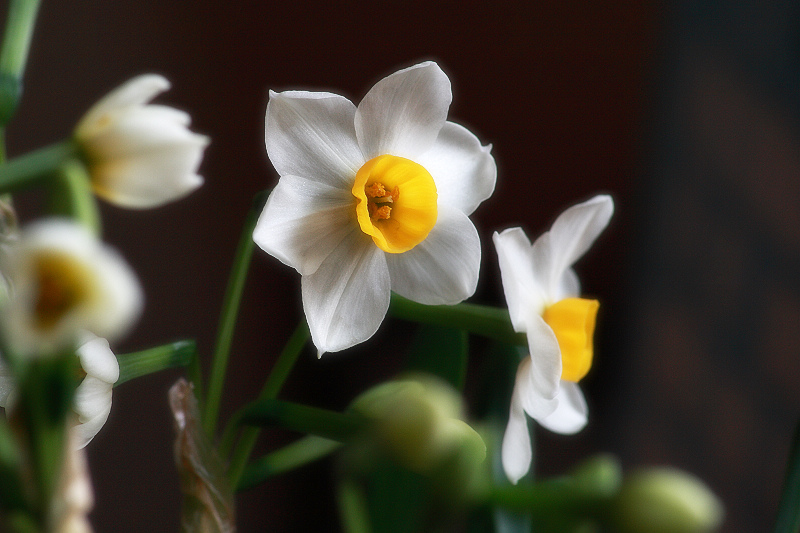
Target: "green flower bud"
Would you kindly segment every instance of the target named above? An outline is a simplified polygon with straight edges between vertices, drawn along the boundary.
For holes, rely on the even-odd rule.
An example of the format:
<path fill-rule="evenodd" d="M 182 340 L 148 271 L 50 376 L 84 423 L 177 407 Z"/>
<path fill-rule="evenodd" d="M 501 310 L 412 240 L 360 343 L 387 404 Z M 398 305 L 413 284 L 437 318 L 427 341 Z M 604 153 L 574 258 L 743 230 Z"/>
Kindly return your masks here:
<path fill-rule="evenodd" d="M 472 470 L 484 460 L 486 455 L 486 446 L 478 433 L 462 420 L 462 403 L 460 395 L 446 383 L 428 376 L 415 376 L 411 378 L 384 383 L 365 392 L 352 403 L 351 409 L 372 421 L 369 437 L 375 439 L 382 450 L 403 466 L 418 473 L 429 474 L 446 464 L 460 471 L 464 469 Z"/>
<path fill-rule="evenodd" d="M 648 469 L 633 473 L 625 479 L 614 506 L 615 519 L 621 531 L 625 533 L 703 533 L 716 530 L 721 524 L 724 513 L 722 503 L 701 480 L 692 475 L 677 469 L 664 467 Z"/>

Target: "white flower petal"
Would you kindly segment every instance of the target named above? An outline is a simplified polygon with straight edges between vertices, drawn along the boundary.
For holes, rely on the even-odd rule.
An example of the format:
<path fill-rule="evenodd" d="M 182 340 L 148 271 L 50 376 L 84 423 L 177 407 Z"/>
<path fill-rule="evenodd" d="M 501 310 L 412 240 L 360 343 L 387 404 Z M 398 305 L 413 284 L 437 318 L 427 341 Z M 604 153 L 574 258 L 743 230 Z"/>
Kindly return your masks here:
<path fill-rule="evenodd" d="M 100 118 L 109 112 L 129 107 L 138 107 L 150 101 L 156 96 L 170 88 L 170 82 L 162 76 L 154 74 L 145 74 L 134 78 L 110 92 L 95 104 L 83 117 L 76 128 L 76 135 L 80 137 L 90 133 L 100 122 Z"/>
<path fill-rule="evenodd" d="M 296 176 L 283 176 L 270 195 L 254 230 L 253 239 L 264 250 L 284 263 L 294 268 L 302 275 L 313 274 L 327 257 L 356 226 L 354 198 L 350 192 L 327 184 Z"/>
<path fill-rule="evenodd" d="M 551 431 L 561 434 L 575 434 L 584 428 L 587 423 L 588 417 L 588 408 L 583 394 L 578 384 L 573 382 L 562 381 L 559 393 L 557 399 L 557 407 L 555 411 L 546 417 L 536 419 L 541 425 Z"/>
<path fill-rule="evenodd" d="M 331 253 L 314 274 L 302 276 L 302 290 L 303 304 L 313 341 L 319 353 L 340 351 L 366 340 L 376 332 L 387 312 L 390 298 L 390 278 L 384 255 L 360 229 L 354 229 Z"/>
<path fill-rule="evenodd" d="M 81 366 L 88 375 L 96 378 L 112 386 L 119 378 L 119 365 L 116 357 L 110 348 L 107 340 L 93 335 L 89 334 L 90 337 L 83 342 L 76 351 L 80 361 Z"/>
<path fill-rule="evenodd" d="M 510 481 L 515 485 L 529 471 L 532 460 L 532 448 L 528 424 L 515 387 L 512 395 L 509 418 L 502 442 L 501 455 L 503 468 Z"/>
<path fill-rule="evenodd" d="M 391 276 L 392 290 L 405 297 L 420 303 L 432 305 L 441 304 L 455 304 L 471 296 L 476 288 L 480 265 L 481 249 L 477 231 L 468 217 L 457 209 L 441 206 L 439 210 L 437 223 L 426 239 L 411 250 L 401 254 L 387 254 L 386 258 Z"/>
<path fill-rule="evenodd" d="M 613 202 L 610 196 L 604 195 L 599 195 L 587 201 L 568 208 L 555 221 L 550 231 L 539 239 L 545 239 L 549 238 L 547 268 L 542 265 L 535 265 L 535 271 L 542 283 L 546 286 L 550 296 L 556 301 L 563 299 L 564 295 L 559 294 L 563 289 L 565 272 L 585 253 L 607 225 L 613 213 Z M 539 238 L 533 247 L 536 251 Z"/>
<path fill-rule="evenodd" d="M 271 92 L 266 114 L 265 139 L 268 155 L 279 175 L 297 175 L 350 190 L 356 173 L 365 161 L 356 139 L 354 120 L 356 109 L 353 103 L 341 96 L 323 92 L 288 91 L 280 93 Z"/>
<path fill-rule="evenodd" d="M 530 358 L 523 361 L 517 376 L 517 385 L 520 389 L 520 399 L 526 412 L 532 417 L 539 418 L 549 415 L 556 407 L 555 399 L 558 394 L 562 370 L 561 352 L 555 335 L 552 330 L 539 315 L 531 313 L 528 323 L 527 332 L 530 354 Z M 527 379 L 522 379 L 525 374 L 523 368 L 529 360 Z"/>
<path fill-rule="evenodd" d="M 435 62 L 425 62 L 397 72 L 377 82 L 359 104 L 355 117 L 355 128 L 361 150 L 367 160 L 379 155 L 390 154 L 416 160 L 416 156 L 430 149 L 445 123 L 452 97 L 449 79 Z"/>
<path fill-rule="evenodd" d="M 75 434 L 75 443 L 78 449 L 84 448 L 97 434 L 107 421 L 111 410 L 111 402 L 109 401 L 105 408 L 91 418 L 83 419 L 82 422 L 74 426 L 72 430 Z"/>
<path fill-rule="evenodd" d="M 530 242 L 522 229 L 517 227 L 508 229 L 500 233 L 493 233 L 493 239 L 498 257 L 503 288 L 509 310 L 511 320 L 515 331 L 524 332 L 530 312 L 539 313 L 544 312 L 545 303 L 532 267 L 531 246 Z"/>
<path fill-rule="evenodd" d="M 194 146 L 184 146 L 168 147 L 137 155 L 109 160 L 93 165 L 91 171 L 94 191 L 99 196 L 109 202 L 122 207 L 135 209 L 154 208 L 185 197 L 203 184 L 203 178 L 195 173 L 202 159 L 202 148 L 199 144 Z"/>
<path fill-rule="evenodd" d="M 446 204 L 456 208 L 469 215 L 485 200 L 490 197 L 495 187 L 497 172 L 496 163 L 491 153 L 491 145 L 483 147 L 477 137 L 463 126 L 446 121 L 431 149 L 419 155 L 417 160 L 432 176 L 436 183 L 440 204 Z"/>
<path fill-rule="evenodd" d="M 112 397 L 112 384 L 111 384 L 93 376 L 87 375 L 82 381 L 76 390 L 74 401 L 74 409 L 82 421 L 91 419 L 110 408 Z"/>

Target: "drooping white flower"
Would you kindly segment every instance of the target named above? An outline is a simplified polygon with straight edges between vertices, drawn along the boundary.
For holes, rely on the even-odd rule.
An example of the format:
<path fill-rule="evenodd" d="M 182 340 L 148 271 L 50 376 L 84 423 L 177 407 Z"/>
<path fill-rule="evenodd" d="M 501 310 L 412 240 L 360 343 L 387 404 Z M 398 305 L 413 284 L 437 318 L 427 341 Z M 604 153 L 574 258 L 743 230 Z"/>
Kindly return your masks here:
<path fill-rule="evenodd" d="M 556 219 L 550 231 L 543 234 L 532 245 L 521 228 L 513 228 L 492 235 L 498 254 L 504 291 L 514 329 L 527 335 L 530 357 L 526 357 L 518 368 L 502 450 L 503 465 L 509 479 L 515 483 L 529 470 L 532 455 L 531 445 L 525 413 L 550 430 L 562 434 L 571 434 L 580 431 L 587 422 L 587 405 L 578 384 L 591 367 L 593 351 L 593 334 L 598 301 L 580 298 L 580 284 L 572 266 L 588 249 L 608 223 L 613 213 L 613 200 L 608 196 L 600 195 L 569 208 Z"/>
<path fill-rule="evenodd" d="M 111 203 L 127 208 L 145 208 L 156 207 L 187 195 L 203 183 L 203 178 L 196 173 L 209 138 L 189 131 L 190 115 L 168 106 L 147 104 L 157 95 L 170 87 L 169 82 L 160 75 L 146 74 L 132 79 L 108 94 L 91 108 L 78 123 L 74 136 L 88 164 L 93 188 L 96 194 Z"/>
<path fill-rule="evenodd" d="M 119 378 L 119 363 L 108 345 L 108 340 L 86 333 L 76 352 L 80 362 L 81 368 L 85 375 L 75 392 L 72 409 L 77 416 L 71 431 L 71 442 L 78 448 L 83 448 L 93 439 L 108 419 L 111 410 L 113 386 Z M 16 398 L 16 382 L 9 369 L 0 358 L 0 407 L 13 410 Z"/>
<path fill-rule="evenodd" d="M 450 81 L 436 63 L 426 62 L 397 72 L 376 83 L 357 107 L 344 97 L 325 92 L 271 92 L 266 115 L 266 146 L 269 157 L 281 178 L 269 198 L 253 235 L 258 246 L 301 273 L 303 306 L 318 353 L 343 350 L 367 339 L 376 332 L 388 309 L 391 291 L 423 304 L 455 304 L 472 295 L 476 287 L 481 254 L 478 233 L 468 217 L 494 190 L 497 169 L 489 146 L 483 146 L 466 128 L 446 120 L 451 98 Z"/>
<path fill-rule="evenodd" d="M 87 331 L 104 338 L 116 339 L 128 330 L 138 316 L 142 306 L 142 292 L 134 273 L 118 253 L 98 240 L 80 225 L 64 219 L 51 219 L 36 222 L 23 230 L 19 239 L 10 246 L 3 256 L 0 269 L 8 280 L 12 293 L 3 307 L 0 319 L 6 341 L 18 355 L 30 355 L 45 354 L 75 346 L 80 332 Z"/>

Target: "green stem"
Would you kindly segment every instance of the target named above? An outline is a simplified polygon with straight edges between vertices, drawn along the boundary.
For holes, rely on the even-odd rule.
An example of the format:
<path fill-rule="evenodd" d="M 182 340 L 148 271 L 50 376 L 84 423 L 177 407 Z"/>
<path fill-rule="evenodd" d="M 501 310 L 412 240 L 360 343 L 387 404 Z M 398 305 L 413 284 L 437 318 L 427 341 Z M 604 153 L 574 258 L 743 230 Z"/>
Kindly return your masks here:
<path fill-rule="evenodd" d="M 13 115 L 17 107 L 22 90 L 22 79 L 27 61 L 31 39 L 39 6 L 39 0 L 11 0 L 6 21 L 6 26 L 0 56 L 0 126 L 5 126 Z"/>
<path fill-rule="evenodd" d="M 236 490 L 241 491 L 254 487 L 269 478 L 289 471 L 323 458 L 340 448 L 342 444 L 337 441 L 313 435 L 309 435 L 298 440 L 253 462 L 247 466 L 242 475 Z"/>
<path fill-rule="evenodd" d="M 362 487 L 355 480 L 348 478 L 343 478 L 338 484 L 337 499 L 342 525 L 342 530 L 346 533 L 370 533 L 371 529 L 367 504 L 367 498 Z"/>
<path fill-rule="evenodd" d="M 21 189 L 39 185 L 42 180 L 56 174 L 64 163 L 77 155 L 77 147 L 72 141 L 68 140 L 42 148 L 13 159 L 0 167 L 0 194 L 15 192 Z"/>
<path fill-rule="evenodd" d="M 468 331 L 468 332 L 515 345 L 527 345 L 527 339 L 525 335 L 514 331 L 507 309 L 474 304 L 464 303 L 453 305 L 426 305 L 417 303 L 393 293 L 391 299 L 389 313 L 394 317 L 418 323 L 446 326 Z"/>
<path fill-rule="evenodd" d="M 800 422 L 796 427 L 788 462 L 786 476 L 775 526 L 773 530 L 774 533 L 797 533 L 800 529 Z"/>
<path fill-rule="evenodd" d="M 241 420 L 243 424 L 258 426 L 277 426 L 303 433 L 311 434 L 338 441 L 343 441 L 348 439 L 361 429 L 364 424 L 364 418 L 354 413 L 348 412 L 342 413 L 330 410 L 274 399 L 258 400 L 244 408 Z"/>
<path fill-rule="evenodd" d="M 203 416 L 203 425 L 208 435 L 212 436 L 216 430 L 223 387 L 230 354 L 231 347 L 239 309 L 252 255 L 255 245 L 252 235 L 260 213 L 260 207 L 253 205 L 247 215 L 236 251 L 222 307 L 215 346 L 212 356 L 212 361 L 207 392 L 205 398 Z"/>
<path fill-rule="evenodd" d="M 49 181 L 48 192 L 48 211 L 51 215 L 69 217 L 78 222 L 99 238 L 101 231 L 101 219 L 89 176 L 86 167 L 77 159 L 66 159 L 59 168 L 53 180 Z"/>
<path fill-rule="evenodd" d="M 506 485 L 493 487 L 486 496 L 487 503 L 510 510 L 529 512 L 534 516 L 545 517 L 557 514 L 590 517 L 602 517 L 612 499 L 607 495 L 590 491 L 582 490 L 566 480 L 548 480 L 531 485 L 523 486 L 510 486 Z"/>
<path fill-rule="evenodd" d="M 293 333 L 278 358 L 258 398 L 260 400 L 272 399 L 276 397 L 308 340 L 310 335 L 306 321 L 302 320 Z M 246 463 L 256 442 L 260 429 L 255 427 L 248 427 L 243 429 L 236 446 L 231 455 L 229 471 L 229 479 L 232 487 L 237 487 Z M 224 434 L 221 449 L 223 456 L 227 455 L 227 451 L 231 449 L 233 439 L 240 423 L 243 411 L 241 409 L 229 422 Z"/>
<path fill-rule="evenodd" d="M 187 366 L 196 353 L 196 344 L 194 340 L 183 340 L 136 352 L 117 356 L 120 368 L 120 376 L 115 386 L 135 378 L 146 375 L 169 368 Z"/>

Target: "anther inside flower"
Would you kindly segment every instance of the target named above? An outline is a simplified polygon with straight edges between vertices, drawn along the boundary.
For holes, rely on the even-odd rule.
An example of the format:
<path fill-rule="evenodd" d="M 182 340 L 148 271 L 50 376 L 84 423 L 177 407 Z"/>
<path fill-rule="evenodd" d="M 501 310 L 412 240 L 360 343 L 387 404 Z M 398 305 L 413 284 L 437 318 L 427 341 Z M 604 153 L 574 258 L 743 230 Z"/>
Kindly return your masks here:
<path fill-rule="evenodd" d="M 435 183 L 429 172 L 416 162 L 401 157 L 390 155 L 381 155 L 366 162 L 357 173 L 352 191 L 357 200 L 356 213 L 361 230 L 366 234 L 371 236 L 375 244 L 382 250 L 389 253 L 401 253 L 410 250 L 425 239 L 437 221 L 437 205 L 438 197 Z"/>
<path fill-rule="evenodd" d="M 561 379 L 577 383 L 586 375 L 591 367 L 593 355 L 593 337 L 599 301 L 572 297 L 561 300 L 547 307 L 543 314 L 544 320 L 552 329 L 556 336 L 561 353 L 562 361 L 562 374 Z"/>
<path fill-rule="evenodd" d="M 93 299 L 92 291 L 91 275 L 85 267 L 66 254 L 54 253 L 43 253 L 34 259 L 38 285 L 35 301 L 34 315 L 36 326 L 43 330 L 52 330 L 71 311 Z"/>

